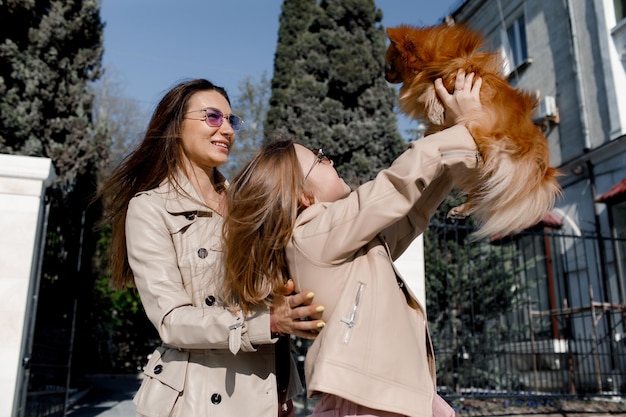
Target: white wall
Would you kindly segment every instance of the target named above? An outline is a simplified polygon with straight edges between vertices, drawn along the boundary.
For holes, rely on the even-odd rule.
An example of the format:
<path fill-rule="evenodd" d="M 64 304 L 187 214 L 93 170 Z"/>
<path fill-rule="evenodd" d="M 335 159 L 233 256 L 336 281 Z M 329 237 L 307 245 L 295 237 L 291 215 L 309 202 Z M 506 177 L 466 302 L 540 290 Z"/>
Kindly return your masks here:
<path fill-rule="evenodd" d="M 35 296 L 38 291 L 40 250 L 44 217 L 43 197 L 45 190 L 54 179 L 54 172 L 50 159 L 0 154 L 0 370 L 0 417 L 16 416 L 22 400 L 21 383 L 23 376 L 22 358 L 29 349 L 28 343 L 31 336 L 32 316 L 31 311 L 36 307 Z"/>
<path fill-rule="evenodd" d="M 402 277 L 415 295 L 422 306 L 426 309 L 425 284 L 424 254 L 423 235 L 419 235 L 406 250 L 394 263 L 396 268 L 400 273 Z"/>

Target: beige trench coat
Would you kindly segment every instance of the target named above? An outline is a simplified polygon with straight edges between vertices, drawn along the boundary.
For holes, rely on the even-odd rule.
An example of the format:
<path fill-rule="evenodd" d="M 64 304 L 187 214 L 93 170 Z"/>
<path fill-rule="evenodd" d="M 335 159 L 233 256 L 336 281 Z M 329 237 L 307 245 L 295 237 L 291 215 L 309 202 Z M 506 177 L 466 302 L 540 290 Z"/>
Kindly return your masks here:
<path fill-rule="evenodd" d="M 163 343 L 151 356 L 144 370 L 144 380 L 134 400 L 137 407 L 137 414 L 145 416 L 259 416 L 276 417 L 278 413 L 278 401 L 274 347 L 270 332 L 269 312 L 267 308 L 261 309 L 251 316 L 234 315 L 224 307 L 221 301 L 223 277 L 221 233 L 223 220 L 219 214 L 196 203 L 200 198 L 184 176 L 179 175 L 179 181 L 184 191 L 194 198 L 187 198 L 166 181 L 156 189 L 138 194 L 130 201 L 127 212 L 126 228 L 128 256 L 140 297 L 148 317 L 158 331 Z M 285 358 L 291 368 L 291 379 L 287 396 L 291 397 L 302 390 L 293 361 Z"/>
<path fill-rule="evenodd" d="M 432 417 L 435 388 L 435 370 L 433 353 L 424 312 L 392 263 L 427 226 L 436 209 L 450 192 L 456 176 L 476 175 L 475 167 L 480 160 L 474 141 L 465 128 L 457 126 L 415 142 L 388 169 L 384 170 L 373 180 L 361 186 L 346 198 L 333 203 L 318 203 L 304 210 L 298 217 L 292 240 L 287 248 L 288 261 L 297 289 L 308 288 L 316 293 L 316 301 L 325 306 L 324 319 L 327 324 L 308 351 L 305 366 L 307 389 L 310 396 L 322 393 L 332 394 L 371 408 L 417 417 Z"/>

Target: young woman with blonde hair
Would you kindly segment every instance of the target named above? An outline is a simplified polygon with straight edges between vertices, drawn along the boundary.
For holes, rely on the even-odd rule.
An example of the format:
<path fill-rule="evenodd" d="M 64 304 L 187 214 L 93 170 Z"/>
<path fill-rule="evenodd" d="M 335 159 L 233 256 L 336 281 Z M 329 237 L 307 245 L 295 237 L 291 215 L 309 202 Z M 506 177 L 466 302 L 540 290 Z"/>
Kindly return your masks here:
<path fill-rule="evenodd" d="M 450 192 L 456 179 L 478 174 L 479 155 L 474 142 L 464 124 L 460 123 L 443 131 L 411 143 L 407 150 L 373 180 L 352 191 L 337 174 L 330 159 L 320 150 L 313 152 L 289 140 L 271 143 L 263 148 L 233 181 L 227 199 L 230 214 L 225 223 L 226 274 L 229 300 L 249 311 L 272 302 L 280 293 L 285 281 L 293 278 L 297 289 L 312 288 L 325 308 L 323 316 L 326 325 L 308 351 L 305 368 L 308 395 L 320 397 L 313 416 L 407 416 L 428 417 L 454 414 L 452 410 L 436 393 L 434 357 L 427 329 L 425 312 L 392 263 L 426 227 L 435 210 Z M 457 91 L 451 96 L 438 81 L 435 87 L 446 106 L 449 124 L 469 118 L 480 110 L 479 94 L 481 81 L 461 72 L 457 77 Z"/>

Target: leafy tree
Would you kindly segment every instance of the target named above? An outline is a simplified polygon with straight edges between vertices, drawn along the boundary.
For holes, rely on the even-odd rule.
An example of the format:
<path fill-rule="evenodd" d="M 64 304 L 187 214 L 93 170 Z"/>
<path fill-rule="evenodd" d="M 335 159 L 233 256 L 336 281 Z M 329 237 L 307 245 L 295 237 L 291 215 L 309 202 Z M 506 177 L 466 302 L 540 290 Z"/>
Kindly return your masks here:
<path fill-rule="evenodd" d="M 99 13 L 100 0 L 6 0 L 0 2 L 0 52 L 0 152 L 51 158 L 58 177 L 47 197 L 50 202 L 50 212 L 39 294 L 34 346 L 30 367 L 32 390 L 41 385 L 65 385 L 65 376 L 53 381 L 53 367 L 40 366 L 67 364 L 73 329 L 76 318 L 77 337 L 74 357 L 75 369 L 86 370 L 81 366 L 93 362 L 90 352 L 79 348 L 82 334 L 89 333 L 90 323 L 86 320 L 90 306 L 84 303 L 92 287 L 94 274 L 91 261 L 96 242 L 92 227 L 100 215 L 98 206 L 89 204 L 94 191 L 98 172 L 107 163 L 108 143 L 106 126 L 94 124 L 92 117 L 94 95 L 90 85 L 101 76 L 102 40 L 103 25 Z"/>
<path fill-rule="evenodd" d="M 342 2 L 326 0 L 285 0 L 282 7 L 278 44 L 276 50 L 270 104 L 265 127 L 266 141 L 276 134 L 292 135 L 299 143 L 311 148 L 323 148 L 333 158 L 341 175 L 353 186 L 372 178 L 382 168 L 386 167 L 404 148 L 405 144 L 398 132 L 396 118 L 393 109 L 397 99 L 395 90 L 384 81 L 385 34 L 381 24 L 382 12 L 376 8 L 373 0 L 347 0 Z"/>
<path fill-rule="evenodd" d="M 233 102 L 233 111 L 241 117 L 245 121 L 243 127 L 237 134 L 237 138 L 229 156 L 229 160 L 225 167 L 219 169 L 228 178 L 232 178 L 251 158 L 254 153 L 260 146 L 263 140 L 263 135 L 264 129 L 263 123 L 268 109 L 270 93 L 271 92 L 270 83 L 267 73 L 263 73 L 258 80 L 251 77 L 247 77 L 240 82 L 238 86 L 238 93 Z"/>
<path fill-rule="evenodd" d="M 102 160 L 99 174 L 107 177 L 115 163 L 119 162 L 124 155 L 142 139 L 150 115 L 141 107 L 139 102 L 135 99 L 124 96 L 122 92 L 122 86 L 117 80 L 116 70 L 112 68 L 107 68 L 101 77 L 89 87 L 94 94 L 93 107 L 93 121 L 97 129 L 107 133 L 109 146 L 108 151 L 108 158 Z"/>
<path fill-rule="evenodd" d="M 102 37 L 102 25 L 99 15 L 99 4 L 98 0 L 66 1 L 22 1 L 8 0 L 0 4 L 0 14 L 4 22 L 12 21 L 12 25 L 4 24 L 0 30 L 0 125 L 0 152 L 51 158 L 57 171 L 57 186 L 66 194 L 72 190 L 81 175 L 88 173 L 106 156 L 107 142 L 104 134 L 93 129 L 91 114 L 93 95 L 89 90 L 89 85 L 101 75 Z"/>

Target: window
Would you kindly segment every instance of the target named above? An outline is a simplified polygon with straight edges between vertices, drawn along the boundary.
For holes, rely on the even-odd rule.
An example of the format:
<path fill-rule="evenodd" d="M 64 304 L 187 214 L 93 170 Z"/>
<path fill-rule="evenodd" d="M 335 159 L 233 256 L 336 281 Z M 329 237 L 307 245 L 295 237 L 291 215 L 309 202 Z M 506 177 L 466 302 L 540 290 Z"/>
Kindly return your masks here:
<path fill-rule="evenodd" d="M 525 28 L 525 21 L 523 15 L 513 23 L 507 30 L 508 41 L 512 53 L 514 66 L 516 67 L 520 66 L 528 59 L 527 50 Z"/>
<path fill-rule="evenodd" d="M 618 238 L 626 238 L 626 201 L 624 201 L 611 206 L 611 207 L 615 230 Z"/>
<path fill-rule="evenodd" d="M 626 0 L 614 0 L 615 16 L 617 23 L 626 17 L 625 12 L 626 14 Z"/>
<path fill-rule="evenodd" d="M 524 16 L 521 16 L 512 23 L 506 30 L 501 32 L 502 52 L 505 59 L 505 66 L 504 71 L 506 75 L 510 74 L 519 68 L 528 63 L 528 58 Z"/>
<path fill-rule="evenodd" d="M 619 271 L 622 271 L 622 276 L 626 269 L 626 201 L 623 201 L 610 206 L 611 214 L 610 221 L 612 224 L 615 241 L 614 247 L 616 260 L 619 264 Z M 626 287 L 626 282 L 621 282 L 622 289 Z M 626 280 L 626 279 L 623 275 L 622 280 Z"/>
<path fill-rule="evenodd" d="M 611 237 L 613 241 L 612 248 L 615 261 L 615 270 L 618 277 L 618 282 L 619 302 L 623 304 L 626 302 L 626 278 L 625 274 L 626 268 L 626 178 L 624 178 L 595 200 L 599 202 L 606 204 L 608 208 L 608 219 L 611 232 Z"/>

